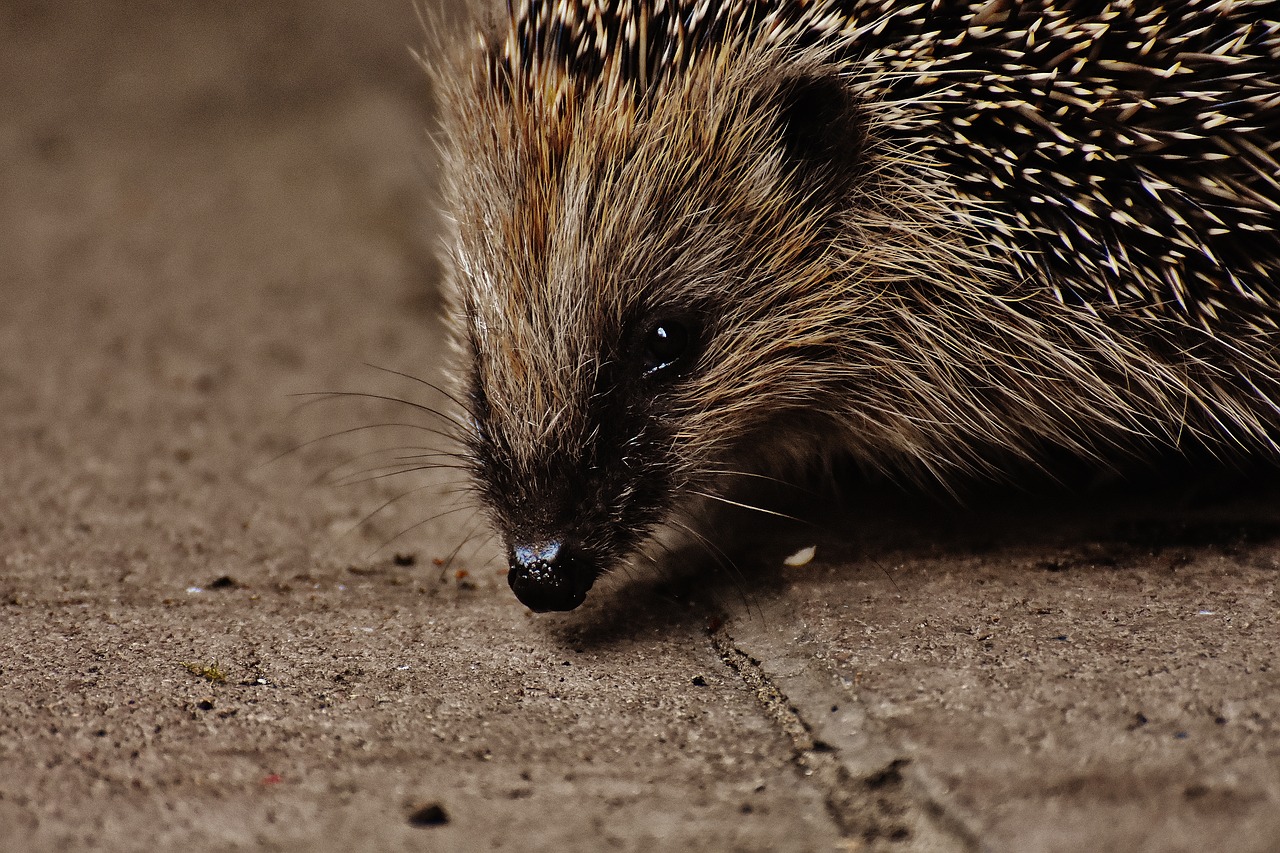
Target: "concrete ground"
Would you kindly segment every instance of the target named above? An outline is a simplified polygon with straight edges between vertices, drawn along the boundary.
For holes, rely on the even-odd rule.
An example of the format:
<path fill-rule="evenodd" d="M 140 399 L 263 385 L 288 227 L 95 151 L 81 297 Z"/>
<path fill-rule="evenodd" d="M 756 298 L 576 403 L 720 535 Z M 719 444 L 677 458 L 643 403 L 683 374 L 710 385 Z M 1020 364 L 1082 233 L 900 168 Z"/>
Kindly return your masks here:
<path fill-rule="evenodd" d="M 443 356 L 434 292 L 435 166 L 425 135 L 431 94 L 406 50 L 420 40 L 409 0 L 240 2 L 11 0 L 0 8 L 0 850 L 1151 850 L 1280 851 L 1279 507 L 1274 489 L 1155 488 L 1039 503 L 995 490 L 963 510 L 938 502 L 853 497 L 818 528 L 780 528 L 724 546 L 748 557 L 738 580 L 697 554 L 602 583 L 579 612 L 532 617 L 513 599 L 479 517 L 459 502 L 452 471 L 378 478 L 440 444 L 428 415 L 396 403 L 298 393 L 356 391 L 438 403 L 428 387 L 367 364 L 437 378 Z M 806 544 L 819 545 L 810 565 L 784 569 L 780 558 Z"/>

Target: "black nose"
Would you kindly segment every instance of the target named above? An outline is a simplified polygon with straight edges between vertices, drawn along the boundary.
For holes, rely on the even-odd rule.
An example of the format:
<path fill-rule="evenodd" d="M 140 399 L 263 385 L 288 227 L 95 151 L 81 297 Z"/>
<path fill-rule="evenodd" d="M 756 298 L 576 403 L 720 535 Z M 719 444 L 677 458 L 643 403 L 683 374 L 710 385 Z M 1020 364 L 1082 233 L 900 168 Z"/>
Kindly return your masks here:
<path fill-rule="evenodd" d="M 536 612 L 572 610 L 581 604 L 599 572 L 598 563 L 580 549 L 561 541 L 552 540 L 531 545 L 518 544 L 512 547 L 509 557 L 508 581 L 517 598 L 530 609 Z"/>

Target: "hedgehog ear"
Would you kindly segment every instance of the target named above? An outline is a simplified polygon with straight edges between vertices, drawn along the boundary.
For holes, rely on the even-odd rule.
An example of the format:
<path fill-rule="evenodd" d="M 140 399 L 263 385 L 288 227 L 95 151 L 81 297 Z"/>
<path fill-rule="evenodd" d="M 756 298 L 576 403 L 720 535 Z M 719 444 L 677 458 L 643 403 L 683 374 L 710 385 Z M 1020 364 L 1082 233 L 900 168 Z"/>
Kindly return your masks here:
<path fill-rule="evenodd" d="M 782 148 L 798 190 L 818 204 L 837 205 L 847 197 L 860 170 L 866 142 L 866 125 L 863 107 L 834 69 L 816 69 L 786 77 L 778 85 L 775 92 Z"/>

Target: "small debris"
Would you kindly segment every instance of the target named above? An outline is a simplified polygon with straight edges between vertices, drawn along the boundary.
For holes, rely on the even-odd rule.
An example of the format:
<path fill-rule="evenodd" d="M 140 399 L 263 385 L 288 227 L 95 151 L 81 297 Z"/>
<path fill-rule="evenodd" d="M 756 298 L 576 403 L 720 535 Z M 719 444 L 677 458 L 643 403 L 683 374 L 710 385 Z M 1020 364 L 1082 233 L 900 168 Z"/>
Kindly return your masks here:
<path fill-rule="evenodd" d="M 427 803 L 415 806 L 408 816 L 408 823 L 413 826 L 424 827 L 439 826 L 449 823 L 449 818 L 443 807 L 437 803 Z"/>
<path fill-rule="evenodd" d="M 198 661 L 193 661 L 189 662 L 180 662 L 180 665 L 193 674 L 197 675 L 211 682 L 220 683 L 227 681 L 227 674 L 225 669 L 216 661 L 210 664 L 205 664 Z"/>
<path fill-rule="evenodd" d="M 279 784 L 284 781 L 282 775 L 277 773 L 272 773 L 265 776 L 260 780 L 260 784 L 265 787 Z"/>
<path fill-rule="evenodd" d="M 801 549 L 783 560 L 784 565 L 791 567 L 801 567 L 807 565 L 813 560 L 816 553 L 816 546 L 812 545 Z"/>
<path fill-rule="evenodd" d="M 400 567 L 409 567 L 415 565 L 417 560 L 416 555 L 409 553 L 396 553 L 393 557 L 393 565 Z"/>
<path fill-rule="evenodd" d="M 695 686 L 704 687 L 708 685 L 703 675 L 696 675 L 691 680 L 691 684 Z"/>
<path fill-rule="evenodd" d="M 242 585 L 229 575 L 224 575 L 215 579 L 208 585 L 207 589 L 222 589 L 235 588 Z"/>

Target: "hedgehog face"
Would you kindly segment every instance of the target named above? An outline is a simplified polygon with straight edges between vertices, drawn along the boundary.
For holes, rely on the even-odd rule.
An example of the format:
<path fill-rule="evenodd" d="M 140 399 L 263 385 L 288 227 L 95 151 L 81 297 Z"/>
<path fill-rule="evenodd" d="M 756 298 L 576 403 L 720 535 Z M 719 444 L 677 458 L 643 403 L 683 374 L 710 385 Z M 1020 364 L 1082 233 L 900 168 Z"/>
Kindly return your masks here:
<path fill-rule="evenodd" d="M 511 588 L 533 610 L 568 610 L 581 603 L 595 579 L 627 557 L 690 496 L 710 491 L 726 460 L 741 457 L 743 444 L 784 412 L 813 406 L 812 364 L 834 333 L 812 303 L 829 271 L 824 230 L 837 188 L 827 178 L 833 157 L 855 156 L 857 132 L 848 103 L 833 111 L 826 96 L 841 91 L 839 80 L 825 73 L 782 75 L 764 60 L 738 65 L 710 63 L 673 78 L 660 96 L 644 98 L 618 78 L 539 80 L 527 90 L 487 82 L 453 95 L 454 131 L 451 168 L 457 232 L 455 261 L 469 400 L 475 425 L 468 450 L 478 490 L 508 548 Z M 788 381 L 794 371 L 807 372 L 808 380 Z"/>
<path fill-rule="evenodd" d="M 652 527 L 660 522 L 677 488 L 680 466 L 673 452 L 675 440 L 666 418 L 669 402 L 666 391 L 694 361 L 695 333 L 688 318 L 640 322 L 612 343 L 601 341 L 602 352 L 573 380 L 574 390 L 545 384 L 536 394 L 542 405 L 526 398 L 511 408 L 509 387 L 496 393 L 504 399 L 505 414 L 493 404 L 494 390 L 502 387 L 488 356 L 476 350 L 477 375 L 471 383 L 470 398 L 476 419 L 468 450 L 480 491 L 505 541 L 509 560 L 509 583 L 521 601 L 535 611 L 572 609 L 582 602 L 596 578 L 634 550 Z M 559 395 L 559 404 L 547 407 L 551 394 Z"/>

